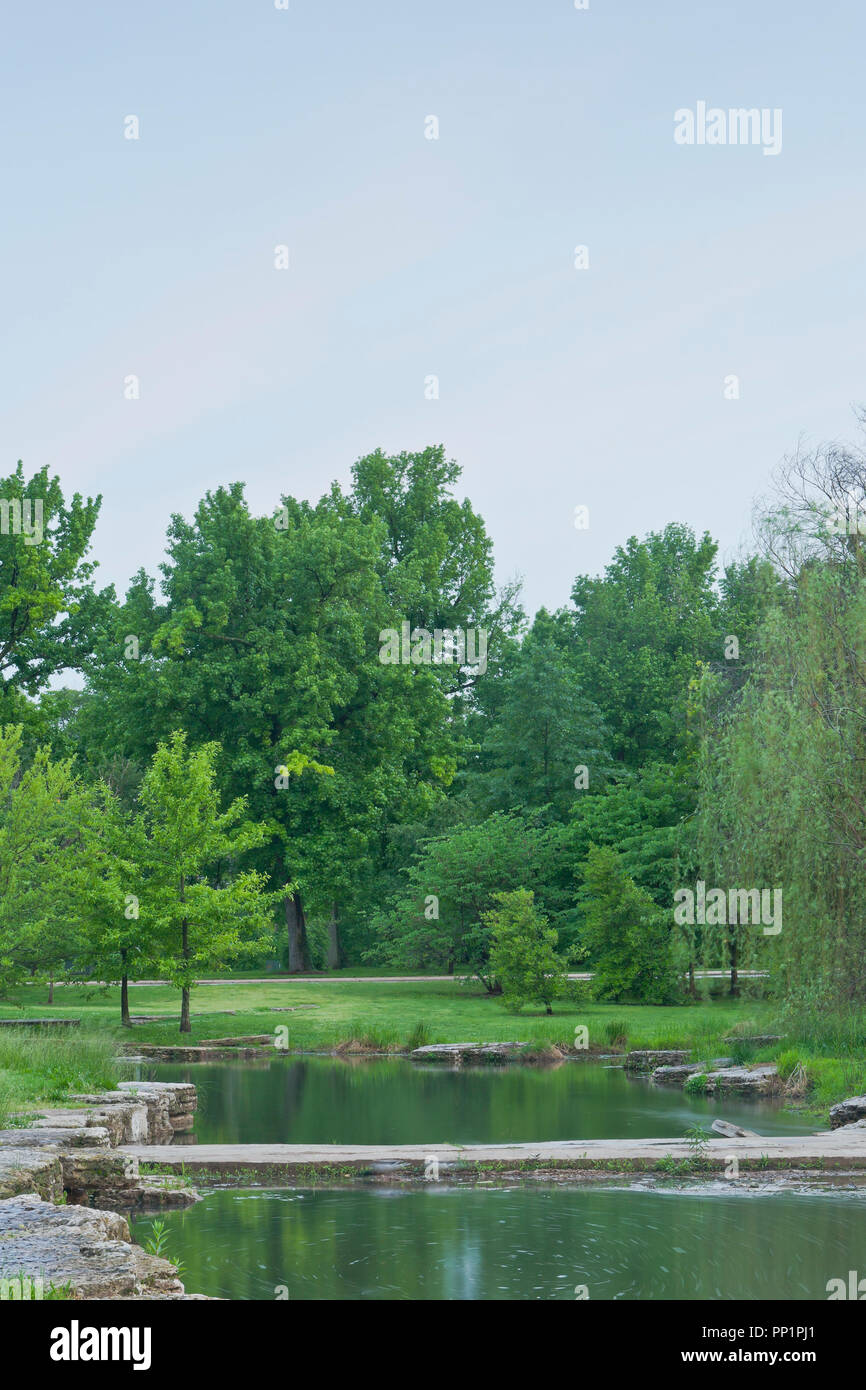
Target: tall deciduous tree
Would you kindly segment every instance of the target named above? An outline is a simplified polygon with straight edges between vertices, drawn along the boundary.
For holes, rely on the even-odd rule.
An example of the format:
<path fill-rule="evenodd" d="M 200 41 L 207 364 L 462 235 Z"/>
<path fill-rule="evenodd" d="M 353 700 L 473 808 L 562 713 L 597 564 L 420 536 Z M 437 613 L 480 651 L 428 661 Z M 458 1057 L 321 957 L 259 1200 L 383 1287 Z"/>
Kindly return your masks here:
<path fill-rule="evenodd" d="M 0 722 L 13 722 L 29 712 L 21 696 L 34 696 L 45 688 L 51 676 L 68 667 L 80 667 L 89 651 L 89 631 L 96 599 L 89 584 L 95 565 L 86 558 L 102 498 L 83 500 L 77 492 L 66 505 L 59 480 L 43 468 L 27 479 L 20 460 L 14 472 L 0 480 Z"/>
<path fill-rule="evenodd" d="M 269 904 L 264 892 L 265 876 L 253 870 L 234 871 L 245 855 L 264 841 L 268 831 L 246 820 L 246 801 L 238 799 L 222 812 L 214 767 L 219 749 L 214 743 L 189 751 L 185 735 L 176 732 L 168 743 L 160 745 L 144 777 L 139 798 L 141 810 L 131 836 L 132 855 L 141 875 L 140 917 L 155 946 L 158 967 L 182 993 L 180 1032 L 191 1032 L 190 995 L 197 973 L 229 965 L 246 943 L 255 938 L 264 944 L 269 934 Z M 218 886 L 209 880 L 213 876 L 220 878 Z"/>
<path fill-rule="evenodd" d="M 379 453 L 356 464 L 354 490 L 346 497 L 336 486 L 314 506 L 285 496 L 273 517 L 251 517 L 240 484 L 207 495 L 191 523 L 174 516 L 169 533 L 161 602 L 149 578 L 139 575 L 122 605 L 100 625 L 90 690 L 98 698 L 82 708 L 79 722 L 102 763 L 109 750 L 141 764 L 172 728 L 185 728 L 193 742 L 217 739 L 223 748 L 215 766 L 220 788 L 228 797 L 247 796 L 251 818 L 268 827 L 269 835 L 250 862 L 269 874 L 272 888 L 294 884 L 285 906 L 290 970 L 309 968 L 306 916 L 311 910 L 339 923 L 368 903 L 376 866 L 383 864 L 392 825 L 424 821 L 454 778 L 462 743 L 461 703 L 471 698 L 472 674 L 455 666 L 382 663 L 380 631 L 418 625 L 450 627 L 484 623 L 491 585 L 489 543 L 470 506 L 445 495 L 457 472 L 435 451 L 389 459 Z"/>
<path fill-rule="evenodd" d="M 557 623 L 542 609 L 502 680 L 495 717 L 489 724 L 481 749 L 478 783 L 480 793 L 492 809 L 545 809 L 551 819 L 564 819 L 575 803 L 577 791 L 600 790 L 612 766 L 606 747 L 606 733 L 599 710 L 583 695 L 574 659 L 557 636 Z"/>
<path fill-rule="evenodd" d="M 73 873 L 81 860 L 80 824 L 86 809 L 86 795 L 75 780 L 70 763 L 52 761 L 48 747 L 39 747 L 28 767 L 22 760 L 23 728 L 19 725 L 0 727 L 0 983 L 6 986 L 27 971 L 53 977 L 79 949 L 81 925 L 78 900 L 70 888 Z"/>
<path fill-rule="evenodd" d="M 629 765 L 677 761 L 688 739 L 688 689 L 699 663 L 720 655 L 718 597 L 714 588 L 714 564 L 717 546 L 707 533 L 697 540 L 688 527 L 672 524 L 640 541 L 633 537 L 615 553 L 602 578 L 578 577 L 572 590 L 576 657 L 582 691 L 599 709 L 610 731 L 612 756 Z"/>
<path fill-rule="evenodd" d="M 592 846 L 583 867 L 583 894 L 586 904 L 583 940 L 590 953 L 590 967 L 595 971 L 592 986 L 595 997 L 605 1000 L 662 1004 L 674 1002 L 680 992 L 672 953 L 671 914 L 660 912 L 646 891 L 638 887 L 626 872 L 616 851 L 609 847 Z"/>

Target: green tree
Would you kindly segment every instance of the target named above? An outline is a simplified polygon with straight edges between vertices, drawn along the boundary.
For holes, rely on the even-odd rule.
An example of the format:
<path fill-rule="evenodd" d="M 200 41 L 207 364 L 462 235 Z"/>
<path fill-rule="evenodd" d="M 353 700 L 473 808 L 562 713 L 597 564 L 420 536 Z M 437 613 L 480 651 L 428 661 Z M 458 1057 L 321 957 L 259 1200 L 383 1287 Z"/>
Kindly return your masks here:
<path fill-rule="evenodd" d="M 238 799 L 222 812 L 214 773 L 219 747 L 214 743 L 189 751 L 185 734 L 175 733 L 167 744 L 160 744 L 143 780 L 139 799 L 141 810 L 131 834 L 131 856 L 141 873 L 140 916 L 149 937 L 154 943 L 157 967 L 182 993 L 180 1032 L 190 1033 L 190 992 L 198 972 L 226 967 L 252 938 L 268 939 L 269 902 L 264 892 L 265 875 L 255 871 L 234 871 L 239 861 L 266 838 L 267 830 L 246 820 L 246 800 Z"/>
<path fill-rule="evenodd" d="M 377 920 L 379 940 L 376 957 L 406 968 L 436 967 L 452 973 L 459 966 L 477 975 L 489 992 L 499 992 L 489 961 L 490 935 L 483 915 L 492 908 L 496 894 L 527 884 L 540 888 L 551 876 L 551 857 L 556 850 L 547 831 L 519 816 L 497 812 L 480 823 L 461 825 L 424 843 L 405 873 L 405 886 L 390 902 Z"/>
<path fill-rule="evenodd" d="M 716 544 L 706 532 L 698 541 L 688 527 L 672 524 L 640 541 L 633 537 L 615 553 L 602 578 L 579 576 L 571 592 L 575 610 L 572 619 L 580 684 L 584 695 L 598 707 L 610 732 L 612 756 L 628 765 L 678 761 L 690 741 L 687 717 L 689 683 L 699 663 L 722 655 L 718 596 L 714 587 Z"/>
<path fill-rule="evenodd" d="M 175 516 L 170 526 L 160 601 L 148 576 L 138 575 L 124 604 L 101 616 L 86 700 L 76 722 L 94 773 L 115 755 L 141 766 L 173 728 L 185 728 L 193 744 L 217 739 L 222 750 L 215 767 L 221 792 L 228 798 L 247 796 L 251 817 L 270 831 L 250 860 L 276 890 L 293 883 L 285 908 L 290 970 L 310 968 L 307 912 L 332 920 L 335 956 L 341 924 L 363 921 L 374 905 L 394 826 L 426 821 L 454 778 L 464 738 L 461 708 L 471 698 L 472 674 L 451 665 L 382 664 L 380 632 L 407 622 L 446 627 L 483 624 L 491 588 L 489 544 L 471 507 L 446 495 L 457 469 L 435 452 L 389 459 L 379 453 L 356 464 L 354 489 L 345 497 L 336 486 L 314 506 L 285 496 L 274 517 L 251 517 L 240 484 L 207 495 L 191 523 Z"/>
<path fill-rule="evenodd" d="M 605 746 L 606 735 L 599 712 L 582 694 L 574 661 L 556 638 L 556 623 L 542 609 L 502 681 L 495 719 L 491 720 L 481 748 L 481 791 L 490 809 L 546 809 L 551 818 L 564 819 L 576 799 L 575 782 L 594 791 L 601 788 L 612 764 Z"/>
<path fill-rule="evenodd" d="M 103 981 L 120 980 L 121 1025 L 130 1027 L 129 980 L 155 966 L 156 943 L 151 934 L 155 925 L 151 919 L 140 919 L 139 896 L 142 890 L 142 870 L 134 858 L 138 830 L 131 815 L 106 781 L 90 789 L 76 830 L 80 851 L 71 867 L 67 882 L 67 894 L 85 924 L 75 964 L 80 975 L 95 975 Z"/>
<path fill-rule="evenodd" d="M 638 770 L 622 772 L 599 796 L 576 798 L 569 824 L 570 841 L 576 863 L 584 860 L 592 844 L 614 847 L 620 854 L 624 868 L 638 885 L 648 890 L 659 908 L 670 908 L 681 875 L 680 860 L 684 827 L 694 810 L 696 795 L 695 772 L 684 762 L 678 765 L 649 764 Z"/>
<path fill-rule="evenodd" d="M 45 689 L 51 677 L 61 670 L 81 666 L 89 649 L 89 627 L 97 601 L 89 584 L 95 565 L 86 558 L 102 498 L 83 500 L 77 492 L 66 505 L 59 482 L 45 467 L 26 479 L 20 460 L 14 472 L 0 480 L 0 722 L 8 723 L 31 717 L 34 711 L 21 696 L 33 696 Z"/>
<path fill-rule="evenodd" d="M 69 761 L 52 762 L 48 747 L 39 747 L 28 767 L 22 757 L 24 728 L 20 725 L 0 727 L 0 982 L 6 987 L 24 974 L 53 976 L 61 972 L 80 944 L 81 921 L 75 895 L 69 887 L 82 862 L 80 826 L 86 810 L 86 796 L 74 777 Z"/>
<path fill-rule="evenodd" d="M 671 946 L 671 915 L 660 912 L 647 891 L 638 887 L 626 872 L 617 853 L 608 846 L 592 846 L 582 867 L 583 881 L 582 895 L 586 901 L 583 940 L 590 953 L 590 966 L 594 970 L 593 993 L 601 1000 L 661 1004 L 673 1002 L 680 992 Z"/>
<path fill-rule="evenodd" d="M 539 1001 L 544 1004 L 546 1014 L 552 1015 L 552 1001 L 566 991 L 568 981 L 566 960 L 557 952 L 557 931 L 549 925 L 545 916 L 535 906 L 533 893 L 523 888 L 494 895 L 495 907 L 483 915 L 483 921 L 491 936 L 490 969 L 501 986 L 505 1003 L 519 1010 L 524 1003 Z"/>
<path fill-rule="evenodd" d="M 866 886 L 866 717 L 862 695 L 866 684 L 866 456 L 863 449 L 835 443 L 798 453 L 778 471 L 776 497 L 768 503 L 758 527 L 764 550 L 761 566 L 773 565 L 769 601 L 756 604 L 755 656 L 743 688 L 733 699 L 716 669 L 703 671 L 695 697 L 702 727 L 697 852 L 699 877 L 724 889 L 780 890 L 785 912 L 769 934 L 757 925 L 738 923 L 703 933 L 707 962 L 730 967 L 732 993 L 738 989 L 738 970 L 746 964 L 770 968 L 772 988 L 794 1009 L 805 1000 L 814 1024 L 816 1012 L 845 1011 L 866 999 L 866 931 L 860 906 Z"/>

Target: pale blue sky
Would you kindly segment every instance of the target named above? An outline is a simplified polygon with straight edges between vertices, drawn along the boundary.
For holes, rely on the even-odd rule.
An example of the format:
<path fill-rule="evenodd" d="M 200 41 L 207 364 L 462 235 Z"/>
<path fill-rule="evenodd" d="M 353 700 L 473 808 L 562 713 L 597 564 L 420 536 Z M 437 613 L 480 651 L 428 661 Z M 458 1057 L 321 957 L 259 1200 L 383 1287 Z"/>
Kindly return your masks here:
<path fill-rule="evenodd" d="M 575 572 L 600 569 L 617 543 L 674 519 L 712 530 L 730 554 L 748 533 L 752 497 L 798 439 L 851 434 L 851 404 L 865 399 L 863 230 L 866 217 L 862 60 L 866 21 L 857 1 L 739 0 L 716 6 L 688 0 L 592 0 L 586 13 L 564 0 L 291 0 L 287 14 L 267 0 L 87 0 L 79 6 L 51 0 L 6 11 L 0 62 L 0 187 L 2 191 L 2 467 L 50 465 L 68 488 L 106 494 L 95 546 L 102 580 L 124 585 L 139 564 L 156 569 L 170 511 L 190 512 L 205 489 L 242 477 L 256 510 L 272 510 L 281 491 L 315 498 L 377 444 L 394 451 L 441 441 L 464 468 L 464 489 L 488 521 L 501 578 L 522 572 L 528 608 L 565 603 Z M 783 108 L 783 148 L 775 159 L 752 147 L 678 147 L 673 139 L 675 109 L 709 105 Z M 139 142 L 123 139 L 123 119 L 135 113 L 142 123 Z M 290 245 L 290 271 L 272 269 L 275 244 Z M 123 400 L 123 377 L 140 375 L 141 400 Z M 590 505 L 590 531 L 573 529 L 573 508 Z M 572 268 L 575 244 L 589 245 L 590 270 Z M 726 374 L 740 376 L 741 399 L 723 399 Z M 424 378 L 439 375 L 440 400 L 424 399 Z M 439 141 L 423 138 L 428 114 L 440 119 Z"/>

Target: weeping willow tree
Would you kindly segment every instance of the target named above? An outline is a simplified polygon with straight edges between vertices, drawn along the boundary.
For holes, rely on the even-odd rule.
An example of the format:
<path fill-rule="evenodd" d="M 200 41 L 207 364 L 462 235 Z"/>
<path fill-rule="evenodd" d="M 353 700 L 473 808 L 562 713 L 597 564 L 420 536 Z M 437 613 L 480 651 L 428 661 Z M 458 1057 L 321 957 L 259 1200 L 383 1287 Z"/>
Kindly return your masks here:
<path fill-rule="evenodd" d="M 825 1006 L 866 1002 L 866 596 L 866 460 L 861 452 L 832 447 L 789 461 L 780 478 L 782 504 L 763 518 L 767 549 L 785 582 L 778 604 L 766 618 L 759 637 L 760 652 L 750 680 L 731 702 L 719 702 L 711 673 L 705 675 L 700 696 L 710 716 L 701 754 L 701 792 L 697 823 L 698 858 L 707 879 L 726 887 L 782 888 L 782 930 L 766 936 L 761 926 L 736 926 L 704 931 L 704 948 L 711 954 L 727 950 L 731 965 L 767 964 L 777 991 L 785 998 Z"/>

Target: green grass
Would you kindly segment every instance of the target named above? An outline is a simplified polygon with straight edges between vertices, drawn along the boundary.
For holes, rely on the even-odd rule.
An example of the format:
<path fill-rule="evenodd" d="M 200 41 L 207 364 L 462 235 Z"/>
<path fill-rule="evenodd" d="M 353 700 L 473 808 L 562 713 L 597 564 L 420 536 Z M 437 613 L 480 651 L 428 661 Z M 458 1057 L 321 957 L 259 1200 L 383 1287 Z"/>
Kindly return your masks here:
<path fill-rule="evenodd" d="M 32 1276 L 20 1271 L 14 1275 L 5 1275 L 0 1281 L 0 1300 L 19 1301 L 37 1299 L 44 1301 L 66 1301 L 74 1299 L 75 1290 L 71 1281 L 58 1285 L 49 1280 L 47 1286 L 42 1276 Z"/>
<path fill-rule="evenodd" d="M 807 1003 L 790 1008 L 784 1026 L 785 1044 L 775 1053 L 780 1074 L 794 1089 L 793 1098 L 810 1110 L 819 1111 L 844 1098 L 866 1094 L 866 1011 L 853 1006 L 842 1011 L 828 1010 L 818 1005 Z"/>
<path fill-rule="evenodd" d="M 4 1118 L 8 1124 L 10 1112 L 41 1102 L 63 1105 L 75 1093 L 98 1091 L 112 1088 L 121 1074 L 115 1060 L 117 1045 L 110 1029 L 99 1031 L 99 1023 L 94 1020 L 93 1031 L 63 1029 L 40 1031 L 25 1029 L 0 1029 L 0 1129 Z"/>
<path fill-rule="evenodd" d="M 590 1051 L 627 1047 L 705 1047 L 720 1056 L 722 1034 L 738 1023 L 767 1032 L 770 1020 L 769 1006 L 759 1000 L 735 1001 L 716 999 L 679 1007 L 630 1006 L 566 1001 L 557 1002 L 551 1018 L 540 1008 L 511 1014 L 479 986 L 418 979 L 408 983 L 390 984 L 290 980 L 257 984 L 234 980 L 195 987 L 192 993 L 192 1035 L 181 1036 L 178 1029 L 179 993 L 168 986 L 130 986 L 130 1007 L 133 1014 L 164 1015 L 164 1019 L 122 1030 L 119 1025 L 119 990 L 57 985 L 51 1011 L 31 1002 L 38 991 L 24 986 L 12 992 L 11 1001 L 0 1005 L 0 1017 L 14 1017 L 17 1002 L 30 1016 L 80 1017 L 83 1032 L 114 1038 L 115 1044 L 202 1042 L 212 1038 L 269 1032 L 285 1026 L 290 1050 L 328 1050 L 356 1040 L 385 1049 L 439 1042 L 524 1040 L 538 1047 L 560 1043 L 572 1047 L 577 1025 L 588 1027 Z M 299 1005 L 316 1005 L 293 1014 L 275 1011 Z"/>
<path fill-rule="evenodd" d="M 13 1105 L 13 1096 L 11 1083 L 5 1072 L 0 1071 L 0 1130 L 7 1128 L 9 1124 L 10 1116 Z"/>

